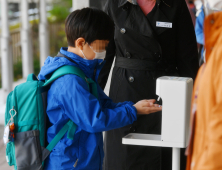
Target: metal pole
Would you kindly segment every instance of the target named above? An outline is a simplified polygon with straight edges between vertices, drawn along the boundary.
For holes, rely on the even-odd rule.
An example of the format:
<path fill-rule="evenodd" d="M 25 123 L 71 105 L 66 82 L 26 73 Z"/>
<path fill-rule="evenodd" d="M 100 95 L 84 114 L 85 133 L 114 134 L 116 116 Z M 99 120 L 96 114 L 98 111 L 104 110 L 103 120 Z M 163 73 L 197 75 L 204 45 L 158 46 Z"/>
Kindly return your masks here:
<path fill-rule="evenodd" d="M 172 170 L 180 170 L 180 148 L 173 148 L 172 159 Z"/>
<path fill-rule="evenodd" d="M 72 0 L 73 4 L 72 2 L 73 5 L 72 9 L 73 7 L 73 11 L 79 9 L 86 7 L 89 7 L 90 3 L 89 0 L 80 0 L 82 1 L 78 0 Z"/>
<path fill-rule="evenodd" d="M 40 16 L 39 33 L 40 49 L 40 65 L 43 66 L 45 61 L 49 54 L 49 41 L 48 28 L 47 15 L 46 8 L 46 4 L 45 0 L 40 0 Z"/>
<path fill-rule="evenodd" d="M 4 102 L 6 102 L 6 98 L 8 94 L 12 89 L 13 77 L 12 56 L 10 52 L 10 35 L 9 30 L 8 11 L 8 4 L 7 0 L 1 0 L 1 18 L 2 24 L 1 47 L 1 60 L 2 74 L 2 78 L 3 98 Z"/>
<path fill-rule="evenodd" d="M 30 49 L 30 31 L 29 22 L 28 5 L 28 1 L 26 0 L 21 0 L 21 8 L 22 24 L 21 35 L 22 53 L 22 62 L 23 78 L 27 78 L 28 74 L 32 73 L 33 71 L 33 57 L 34 56 L 30 55 L 31 50 Z"/>

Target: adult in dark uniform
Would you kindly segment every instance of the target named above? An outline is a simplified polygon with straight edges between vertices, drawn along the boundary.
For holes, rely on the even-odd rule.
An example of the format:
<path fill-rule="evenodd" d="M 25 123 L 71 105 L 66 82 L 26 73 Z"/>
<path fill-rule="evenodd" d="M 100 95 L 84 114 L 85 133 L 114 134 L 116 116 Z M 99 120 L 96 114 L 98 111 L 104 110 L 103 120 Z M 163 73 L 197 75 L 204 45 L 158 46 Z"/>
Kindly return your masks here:
<path fill-rule="evenodd" d="M 115 24 L 115 33 L 114 40 L 110 42 L 107 50 L 106 63 L 100 74 L 99 83 L 102 88 L 105 87 L 114 57 L 116 55 L 115 66 L 113 70 L 110 91 L 110 96 L 114 102 L 132 101 L 136 102 L 143 99 L 150 98 L 156 98 L 156 79 L 161 76 L 173 76 L 190 77 L 195 79 L 198 69 L 198 63 L 197 44 L 194 29 L 189 11 L 186 4 L 185 0 L 156 0 L 154 6 L 147 16 L 138 4 L 136 0 L 107 0 L 106 11 L 113 20 Z M 142 146 L 128 146 L 122 144 L 122 137 L 130 133 L 161 134 L 161 113 L 157 113 L 146 116 L 140 116 L 136 122 L 132 125 L 118 129 L 109 131 L 105 133 L 104 151 L 105 151 L 104 170 L 172 170 L 172 153 L 171 148 L 148 147 Z M 181 170 L 185 169 L 185 156 L 182 155 Z"/>

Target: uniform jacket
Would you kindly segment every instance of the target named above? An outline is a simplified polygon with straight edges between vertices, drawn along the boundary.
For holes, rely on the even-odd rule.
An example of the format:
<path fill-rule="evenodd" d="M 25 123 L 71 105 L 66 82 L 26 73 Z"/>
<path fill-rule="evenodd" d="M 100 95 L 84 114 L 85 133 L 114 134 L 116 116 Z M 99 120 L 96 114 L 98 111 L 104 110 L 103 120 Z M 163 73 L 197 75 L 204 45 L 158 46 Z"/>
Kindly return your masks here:
<path fill-rule="evenodd" d="M 155 90 L 156 88 L 156 78 L 162 76 L 173 76 L 190 77 L 194 79 L 199 68 L 198 63 L 197 44 L 192 20 L 185 0 L 157 0 L 156 4 L 152 11 L 146 17 L 138 5 L 132 3 L 136 1 L 118 0 L 108 0 L 106 6 L 106 11 L 115 23 L 115 35 L 113 40 L 109 44 L 106 57 L 106 62 L 100 74 L 98 82 L 103 89 L 105 87 L 108 76 L 114 57 L 125 60 L 120 64 L 124 65 L 124 68 L 116 65 L 120 63 L 116 63 L 112 73 L 112 78 L 109 96 L 115 102 L 131 101 L 136 102 L 143 99 L 149 99 L 156 98 Z M 135 124 L 107 132 L 105 136 L 105 158 L 104 167 L 108 170 L 129 170 L 142 169 L 156 170 L 160 169 L 161 161 L 161 153 L 164 159 L 162 167 L 165 170 L 171 169 L 171 148 L 167 149 L 169 154 L 162 153 L 161 148 L 153 147 L 131 146 L 122 145 L 122 137 L 126 135 L 130 132 L 154 134 L 161 134 L 161 113 L 157 113 L 144 116 L 140 116 Z M 163 22 L 168 22 L 165 26 Z"/>
<path fill-rule="evenodd" d="M 78 126 L 73 140 L 68 139 L 66 134 L 55 147 L 49 156 L 45 163 L 45 170 L 69 170 L 73 169 L 78 170 L 101 170 L 102 162 L 104 154 L 103 151 L 103 142 L 102 131 L 105 131 L 124 126 L 132 123 L 137 119 L 136 110 L 132 102 L 114 103 L 106 96 L 98 85 L 98 99 L 90 93 L 86 81 L 77 76 L 69 74 L 61 77 L 54 81 L 48 92 L 47 103 L 47 114 L 51 123 L 51 125 L 47 132 L 47 139 L 49 143 L 54 137 L 68 121 L 70 119 Z M 88 78 L 92 78 L 95 82 L 102 67 L 101 60 L 86 60 L 72 53 L 67 51 L 67 48 L 61 48 L 60 52 L 75 61 L 77 64 L 71 62 L 63 57 L 47 58 L 44 65 L 41 69 L 39 76 L 38 76 L 40 80 L 45 80 L 47 76 L 63 65 L 73 65 L 79 67 L 85 74 Z M 94 70 L 98 70 L 94 76 Z M 76 162 L 76 168 L 73 167 Z"/>
<path fill-rule="evenodd" d="M 202 66 L 198 73 L 194 88 L 193 100 L 194 102 L 195 97 L 195 93 L 198 89 L 197 102 L 197 107 L 195 120 L 192 115 L 194 122 L 193 127 L 193 131 L 194 135 L 193 142 L 190 144 L 192 149 L 188 157 L 187 166 L 187 170 L 217 170 L 222 169 L 222 163 L 221 159 L 222 151 L 222 56 L 222 47 L 221 49 L 222 41 L 222 12 L 218 13 L 215 13 L 207 17 L 205 21 L 205 36 L 206 58 L 206 64 Z M 195 107 L 193 102 L 193 108 Z"/>

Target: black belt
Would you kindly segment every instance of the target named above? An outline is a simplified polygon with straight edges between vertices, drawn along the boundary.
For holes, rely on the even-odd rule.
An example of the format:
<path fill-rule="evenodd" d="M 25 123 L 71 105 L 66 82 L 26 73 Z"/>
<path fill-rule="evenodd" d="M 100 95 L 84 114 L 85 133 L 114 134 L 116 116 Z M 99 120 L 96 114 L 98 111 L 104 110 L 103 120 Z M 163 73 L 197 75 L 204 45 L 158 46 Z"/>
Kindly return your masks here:
<path fill-rule="evenodd" d="M 121 67 L 121 68 L 137 70 L 155 71 L 172 71 L 176 70 L 176 67 L 174 65 L 170 65 L 165 63 L 163 65 L 163 61 L 161 61 L 161 60 L 157 62 L 153 61 L 144 60 L 136 59 L 130 59 L 123 57 L 116 57 L 115 64 L 116 67 Z"/>

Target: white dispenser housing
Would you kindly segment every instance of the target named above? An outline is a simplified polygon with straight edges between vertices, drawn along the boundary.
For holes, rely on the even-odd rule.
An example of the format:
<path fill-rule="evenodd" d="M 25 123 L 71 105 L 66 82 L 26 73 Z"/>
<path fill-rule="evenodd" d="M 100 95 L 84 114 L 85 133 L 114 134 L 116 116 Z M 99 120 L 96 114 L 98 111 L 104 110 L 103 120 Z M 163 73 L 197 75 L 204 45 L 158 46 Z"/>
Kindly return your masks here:
<path fill-rule="evenodd" d="M 162 100 L 162 130 L 161 135 L 145 134 L 141 134 L 133 133 L 129 134 L 122 139 L 123 144 L 137 145 L 152 146 L 168 147 L 179 148 L 183 148 L 187 147 L 188 143 L 189 128 L 191 104 L 192 93 L 193 87 L 193 82 L 192 78 L 176 77 L 172 77 L 164 76 L 166 77 L 161 77 L 157 79 L 156 93 Z"/>
<path fill-rule="evenodd" d="M 163 102 L 162 119 L 162 131 L 161 140 L 165 142 L 169 142 L 176 145 L 176 144 L 180 144 L 180 148 L 185 148 L 188 144 L 189 127 L 190 117 L 190 113 L 192 93 L 193 85 L 193 81 L 191 78 L 171 77 L 162 77 L 158 79 L 157 78 L 157 83 L 156 94 L 160 97 L 161 97 Z"/>

